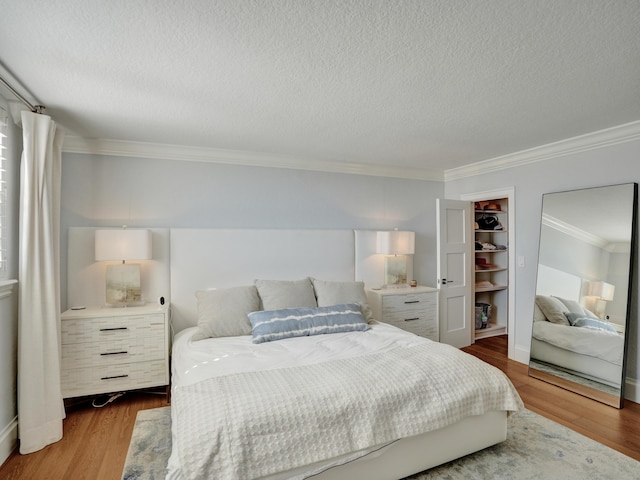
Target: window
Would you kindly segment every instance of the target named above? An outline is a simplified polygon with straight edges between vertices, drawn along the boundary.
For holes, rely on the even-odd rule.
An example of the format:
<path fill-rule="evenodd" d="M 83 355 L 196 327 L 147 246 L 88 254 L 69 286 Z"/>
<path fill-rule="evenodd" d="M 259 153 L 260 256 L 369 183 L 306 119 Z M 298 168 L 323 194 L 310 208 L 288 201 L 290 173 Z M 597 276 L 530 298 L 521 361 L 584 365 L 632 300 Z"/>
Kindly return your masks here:
<path fill-rule="evenodd" d="M 7 147 L 8 121 L 7 110 L 0 104 L 0 278 L 4 277 L 7 273 L 8 237 L 8 220 L 7 203 L 8 199 L 7 190 Z"/>

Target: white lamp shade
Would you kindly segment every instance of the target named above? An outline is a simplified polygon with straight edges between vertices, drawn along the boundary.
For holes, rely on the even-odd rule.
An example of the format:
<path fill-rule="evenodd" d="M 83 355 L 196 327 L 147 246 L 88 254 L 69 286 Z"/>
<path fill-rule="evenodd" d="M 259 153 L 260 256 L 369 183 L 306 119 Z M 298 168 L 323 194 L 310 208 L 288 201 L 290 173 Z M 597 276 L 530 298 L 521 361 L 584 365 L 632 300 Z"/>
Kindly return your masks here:
<path fill-rule="evenodd" d="M 409 231 L 401 231 L 396 230 L 392 231 L 381 231 L 377 232 L 377 238 L 376 253 L 390 255 L 409 255 L 414 254 L 415 248 L 415 232 Z"/>
<path fill-rule="evenodd" d="M 608 301 L 612 301 L 614 297 L 615 286 L 602 281 L 597 281 L 593 282 L 590 282 L 589 295 Z"/>
<path fill-rule="evenodd" d="M 101 261 L 118 260 L 122 261 L 131 260 L 146 260 L 152 258 L 152 236 L 150 230 L 142 229 L 108 229 L 108 230 L 95 230 L 95 261 Z"/>

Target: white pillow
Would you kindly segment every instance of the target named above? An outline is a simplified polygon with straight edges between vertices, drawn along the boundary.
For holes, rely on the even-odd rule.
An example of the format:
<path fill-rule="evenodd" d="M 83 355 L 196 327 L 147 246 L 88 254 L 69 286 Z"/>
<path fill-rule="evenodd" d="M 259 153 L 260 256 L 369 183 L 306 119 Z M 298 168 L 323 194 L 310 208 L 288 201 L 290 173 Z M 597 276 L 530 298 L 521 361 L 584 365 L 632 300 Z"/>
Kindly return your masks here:
<path fill-rule="evenodd" d="M 260 309 L 260 300 L 255 286 L 240 286 L 231 288 L 200 291 L 196 291 L 198 319 L 197 331 L 192 335 L 192 340 L 201 340 L 206 338 L 247 335 L 252 334 L 252 327 L 247 314 Z"/>
<path fill-rule="evenodd" d="M 536 302 L 549 322 L 564 325 L 570 325 L 569 322 L 564 314 L 569 312 L 569 310 L 558 298 L 549 296 L 537 295 L 536 298 Z"/>
<path fill-rule="evenodd" d="M 573 313 L 578 314 L 584 316 L 586 315 L 584 308 L 576 301 L 562 298 L 560 297 L 553 297 L 559 299 L 567 308 L 570 313 Z"/>
<path fill-rule="evenodd" d="M 364 289 L 364 282 L 358 281 L 325 281 L 312 278 L 312 281 L 317 301 L 318 306 L 328 306 L 342 304 L 359 303 L 363 315 L 368 322 L 374 320 L 372 312 L 368 304 L 367 298 Z"/>
<path fill-rule="evenodd" d="M 533 320 L 534 322 L 541 321 L 547 321 L 545 315 L 540 308 L 537 303 L 534 303 L 534 316 Z"/>
<path fill-rule="evenodd" d="M 262 303 L 262 310 L 277 310 L 289 308 L 308 307 L 316 307 L 317 305 L 313 287 L 309 278 L 292 281 L 270 280 L 262 280 L 258 279 L 254 281 L 256 287 Z"/>

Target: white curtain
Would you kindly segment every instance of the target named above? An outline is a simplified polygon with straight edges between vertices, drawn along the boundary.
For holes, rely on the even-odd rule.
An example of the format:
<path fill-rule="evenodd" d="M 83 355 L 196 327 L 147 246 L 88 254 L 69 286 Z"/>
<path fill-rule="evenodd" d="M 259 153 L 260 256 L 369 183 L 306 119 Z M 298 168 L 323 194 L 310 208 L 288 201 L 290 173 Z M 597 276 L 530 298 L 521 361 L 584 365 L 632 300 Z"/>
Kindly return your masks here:
<path fill-rule="evenodd" d="M 60 273 L 59 262 L 61 159 L 62 132 L 56 131 L 56 123 L 49 116 L 22 111 L 23 151 L 21 166 L 20 217 L 19 224 L 19 307 L 18 352 L 18 423 L 21 454 L 35 452 L 62 438 L 62 422 L 65 416 L 60 383 Z"/>

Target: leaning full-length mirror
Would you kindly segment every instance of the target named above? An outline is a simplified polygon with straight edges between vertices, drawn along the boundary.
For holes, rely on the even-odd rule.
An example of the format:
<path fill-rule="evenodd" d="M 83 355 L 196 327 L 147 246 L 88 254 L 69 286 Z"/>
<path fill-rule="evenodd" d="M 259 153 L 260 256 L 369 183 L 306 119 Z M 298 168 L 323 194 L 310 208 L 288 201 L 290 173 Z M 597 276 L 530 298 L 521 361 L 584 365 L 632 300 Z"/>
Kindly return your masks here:
<path fill-rule="evenodd" d="M 629 310 L 633 260 L 635 249 L 635 231 L 637 196 L 637 183 L 618 185 L 546 194 L 543 198 L 536 293 L 529 366 L 530 375 L 618 408 L 622 407 L 624 393 L 627 335 L 630 319 Z"/>

